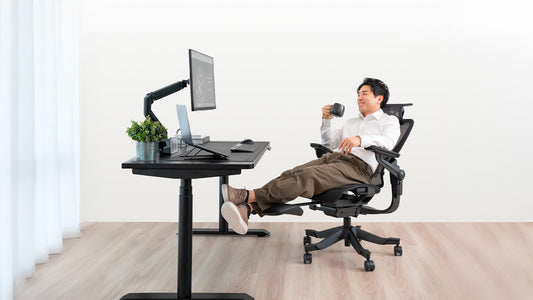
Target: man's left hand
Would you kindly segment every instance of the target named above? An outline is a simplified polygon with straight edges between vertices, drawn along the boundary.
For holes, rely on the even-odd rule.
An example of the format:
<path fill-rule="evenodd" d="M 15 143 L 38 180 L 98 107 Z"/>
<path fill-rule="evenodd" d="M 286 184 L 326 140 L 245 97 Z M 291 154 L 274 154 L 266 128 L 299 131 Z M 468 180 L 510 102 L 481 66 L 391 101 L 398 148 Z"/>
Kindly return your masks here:
<path fill-rule="evenodd" d="M 348 137 L 343 140 L 340 144 L 338 149 L 343 153 L 346 154 L 351 153 L 353 147 L 359 147 L 361 144 L 361 138 L 358 136 L 354 136 L 356 137 Z"/>

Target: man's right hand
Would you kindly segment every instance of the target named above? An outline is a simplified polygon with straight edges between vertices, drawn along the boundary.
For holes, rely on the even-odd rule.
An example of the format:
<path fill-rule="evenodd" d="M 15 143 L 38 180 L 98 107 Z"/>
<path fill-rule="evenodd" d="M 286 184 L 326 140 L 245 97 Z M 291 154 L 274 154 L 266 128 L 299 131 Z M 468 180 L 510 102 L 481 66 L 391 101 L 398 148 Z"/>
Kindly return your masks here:
<path fill-rule="evenodd" d="M 333 116 L 330 112 L 332 105 L 325 105 L 322 109 L 322 118 L 325 119 L 332 119 L 333 117 Z"/>

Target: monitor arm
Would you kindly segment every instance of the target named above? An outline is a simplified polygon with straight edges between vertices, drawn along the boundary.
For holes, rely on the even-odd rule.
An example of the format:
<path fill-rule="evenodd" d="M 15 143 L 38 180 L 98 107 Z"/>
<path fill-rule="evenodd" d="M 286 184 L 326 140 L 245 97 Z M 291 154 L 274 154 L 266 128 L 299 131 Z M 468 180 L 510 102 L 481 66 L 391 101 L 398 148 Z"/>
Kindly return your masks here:
<path fill-rule="evenodd" d="M 149 93 L 144 97 L 144 116 L 150 116 L 152 121 L 159 121 L 158 119 L 152 111 L 151 106 L 153 103 L 155 101 L 172 94 L 184 88 L 189 84 L 189 80 L 184 80 L 177 82 L 157 90 Z"/>

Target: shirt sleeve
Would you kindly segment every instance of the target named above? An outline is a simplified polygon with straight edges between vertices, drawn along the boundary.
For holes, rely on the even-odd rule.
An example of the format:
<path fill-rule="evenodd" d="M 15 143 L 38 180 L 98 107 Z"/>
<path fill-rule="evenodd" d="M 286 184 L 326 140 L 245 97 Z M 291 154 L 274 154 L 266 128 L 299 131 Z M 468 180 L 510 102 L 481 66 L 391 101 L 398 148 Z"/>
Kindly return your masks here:
<path fill-rule="evenodd" d="M 360 136 L 361 140 L 361 147 L 363 148 L 368 147 L 373 145 L 387 149 L 391 150 L 397 142 L 400 135 L 400 127 L 398 118 L 394 116 L 387 116 L 383 123 L 382 131 L 382 135 L 364 135 Z"/>
<path fill-rule="evenodd" d="M 337 148 L 341 141 L 342 129 L 332 129 L 331 126 L 331 119 L 322 119 L 321 133 L 322 143 L 325 146 L 331 149 L 333 149 Z"/>

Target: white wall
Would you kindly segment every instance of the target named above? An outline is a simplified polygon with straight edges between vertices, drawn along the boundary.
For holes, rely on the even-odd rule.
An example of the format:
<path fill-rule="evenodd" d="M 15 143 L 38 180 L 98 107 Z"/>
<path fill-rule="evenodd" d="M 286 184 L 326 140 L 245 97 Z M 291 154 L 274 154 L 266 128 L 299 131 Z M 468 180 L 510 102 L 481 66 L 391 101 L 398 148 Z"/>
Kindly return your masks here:
<path fill-rule="evenodd" d="M 533 221 L 533 203 L 528 179 L 533 165 L 530 151 L 532 140 L 530 117 L 533 105 L 529 84 L 533 76 L 533 23 L 530 17 L 532 5 L 521 1 L 484 1 L 464 3 L 460 1 L 190 1 L 90 0 L 80 4 L 81 214 L 81 221 L 177 221 L 178 180 L 133 175 L 120 164 L 135 155 L 134 144 L 124 132 L 130 121 L 142 119 L 142 101 L 144 94 L 188 77 L 187 49 L 192 48 L 215 57 L 217 110 L 189 113 L 194 134 L 209 134 L 212 140 L 240 140 L 246 138 L 271 141 L 272 151 L 267 152 L 256 168 L 229 178 L 233 186 L 259 187 L 284 170 L 315 158 L 309 143 L 319 141 L 320 112 L 323 105 L 334 101 L 344 103 L 350 111 L 344 118 L 355 115 L 356 88 L 364 77 L 376 77 L 385 81 L 391 89 L 390 103 L 413 102 L 414 106 L 407 109 L 406 116 L 415 119 L 415 127 L 399 162 L 407 173 L 402 201 L 398 212 L 387 216 L 362 216 L 363 221 Z M 217 221 L 218 182 L 216 178 L 193 180 L 194 221 Z M 175 103 L 191 105 L 187 89 L 155 103 L 152 109 L 172 133 L 178 128 Z M 270 217 L 261 221 L 338 221 L 307 209 L 303 217 Z M 390 200 L 389 188 L 372 201 L 375 206 L 386 206 Z"/>

